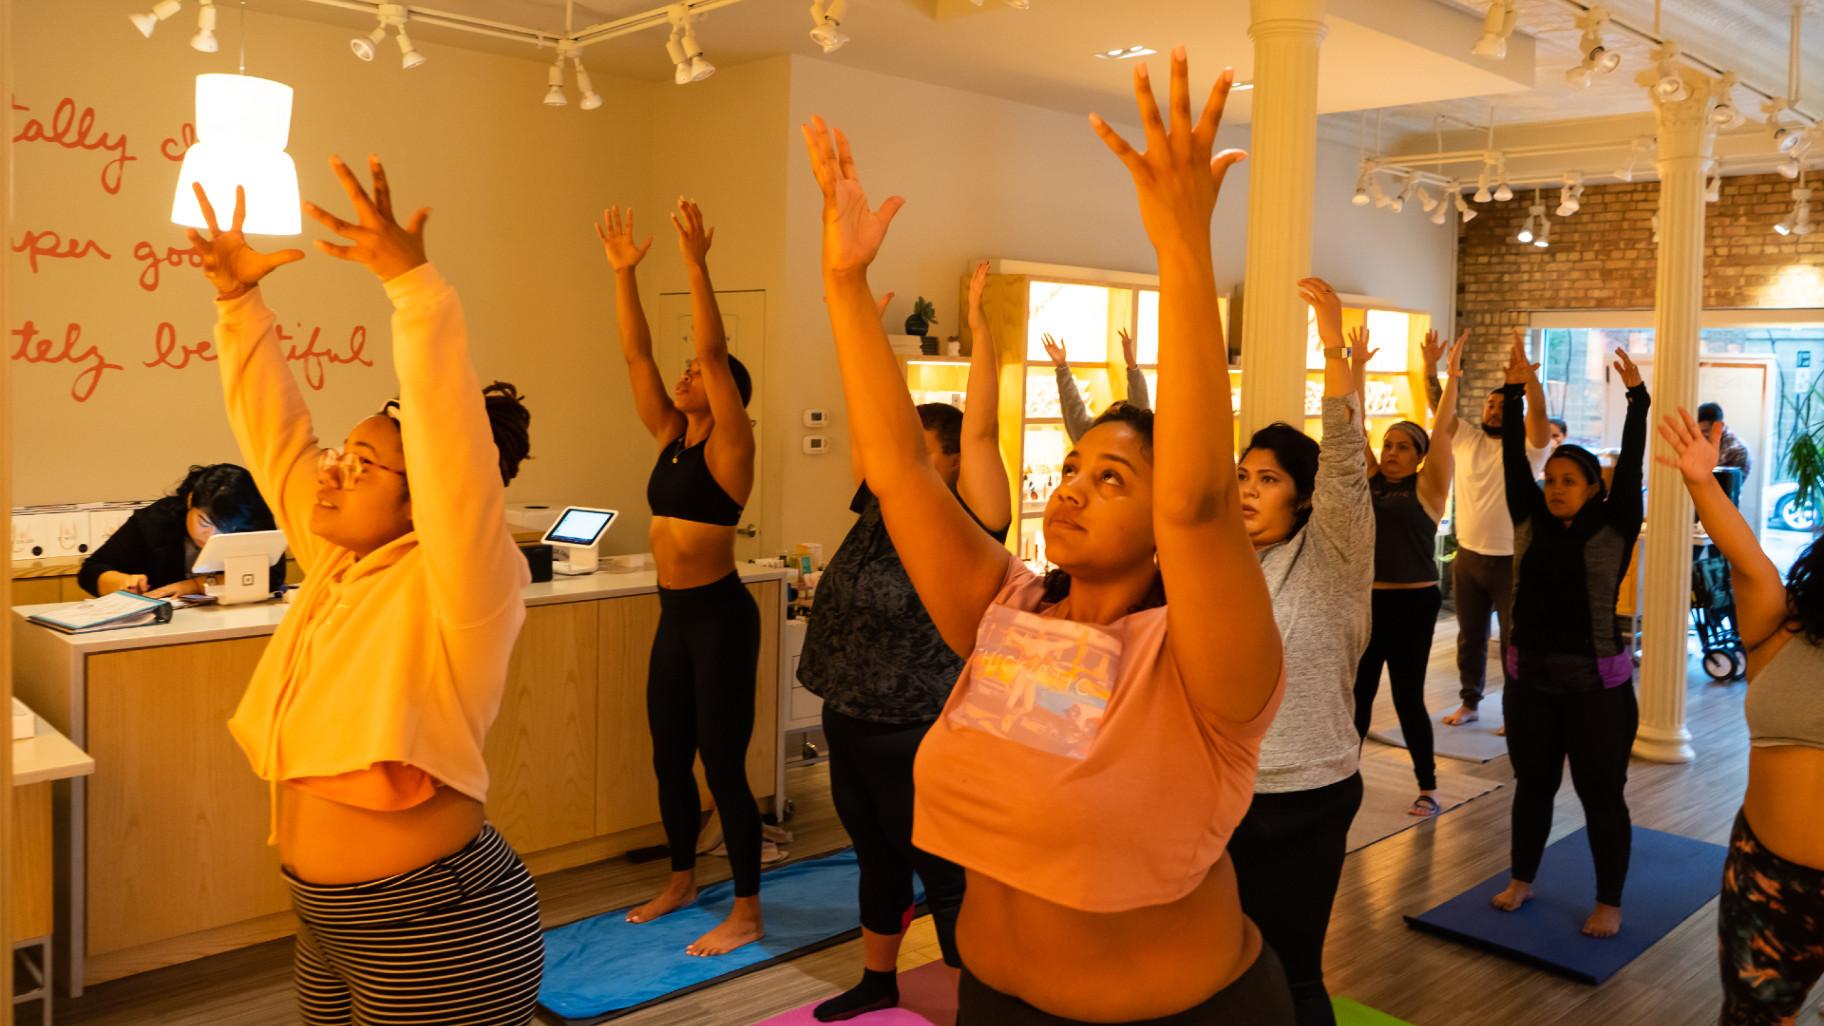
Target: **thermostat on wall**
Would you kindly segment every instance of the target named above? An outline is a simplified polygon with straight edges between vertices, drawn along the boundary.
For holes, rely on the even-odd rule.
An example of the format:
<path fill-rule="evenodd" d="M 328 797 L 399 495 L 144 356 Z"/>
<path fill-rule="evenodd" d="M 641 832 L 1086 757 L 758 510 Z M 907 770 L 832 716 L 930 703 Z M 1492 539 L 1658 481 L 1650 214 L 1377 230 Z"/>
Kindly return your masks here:
<path fill-rule="evenodd" d="M 827 426 L 828 418 L 824 410 L 812 408 L 803 411 L 803 425 L 808 428 L 821 428 Z"/>
<path fill-rule="evenodd" d="M 824 454 L 828 448 L 828 439 L 822 435 L 806 435 L 802 441 L 802 449 L 805 454 Z"/>

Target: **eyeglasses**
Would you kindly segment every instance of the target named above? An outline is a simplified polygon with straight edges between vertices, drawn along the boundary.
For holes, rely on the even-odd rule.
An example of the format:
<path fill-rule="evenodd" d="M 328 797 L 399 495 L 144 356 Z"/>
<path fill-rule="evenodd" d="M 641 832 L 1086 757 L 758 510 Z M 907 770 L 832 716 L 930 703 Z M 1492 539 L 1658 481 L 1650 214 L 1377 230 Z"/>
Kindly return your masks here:
<path fill-rule="evenodd" d="M 324 448 L 319 455 L 319 473 L 329 476 L 341 489 L 353 489 L 368 469 L 373 468 L 387 471 L 404 476 L 404 470 L 381 464 L 352 452 L 345 452 L 338 448 Z"/>

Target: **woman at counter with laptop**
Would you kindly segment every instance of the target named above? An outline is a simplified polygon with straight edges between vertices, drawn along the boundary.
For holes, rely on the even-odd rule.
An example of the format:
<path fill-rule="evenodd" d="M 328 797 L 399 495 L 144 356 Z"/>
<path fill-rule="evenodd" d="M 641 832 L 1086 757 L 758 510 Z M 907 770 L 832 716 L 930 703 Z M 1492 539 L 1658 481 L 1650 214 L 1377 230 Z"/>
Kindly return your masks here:
<path fill-rule="evenodd" d="M 86 593 L 99 596 L 124 590 L 158 599 L 203 593 L 203 579 L 191 570 L 200 551 L 214 535 L 275 530 L 275 520 L 247 469 L 231 463 L 193 466 L 172 493 L 138 510 L 83 562 L 77 581 Z M 285 562 L 280 559 L 272 568 L 271 587 L 275 591 L 284 586 Z"/>

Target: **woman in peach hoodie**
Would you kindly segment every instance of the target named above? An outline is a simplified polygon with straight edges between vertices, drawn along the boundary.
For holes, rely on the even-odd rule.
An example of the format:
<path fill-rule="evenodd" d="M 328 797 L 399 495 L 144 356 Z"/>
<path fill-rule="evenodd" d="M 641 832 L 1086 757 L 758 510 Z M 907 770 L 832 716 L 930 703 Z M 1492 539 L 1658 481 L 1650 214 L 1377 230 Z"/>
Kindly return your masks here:
<path fill-rule="evenodd" d="M 500 704 L 510 654 L 525 615 L 522 591 L 530 576 L 505 524 L 504 490 L 528 452 L 529 413 L 511 384 L 480 386 L 471 363 L 460 300 L 424 255 L 422 209 L 403 228 L 395 219 L 385 171 L 372 157 L 372 196 L 337 157 L 331 164 L 357 211 L 351 223 L 307 203 L 305 210 L 349 243 L 317 242 L 323 252 L 367 266 L 381 279 L 394 307 L 392 326 L 400 398 L 352 427 L 340 448 L 321 447 L 257 284 L 269 271 L 304 256 L 300 250 L 257 253 L 242 236 L 243 195 L 226 232 L 198 188 L 210 234 L 188 233 L 218 294 L 216 332 L 228 415 L 241 451 L 307 579 L 269 644 L 229 726 L 273 796 L 273 834 L 300 921 L 294 969 L 301 1015 L 308 1026 L 384 1022 L 516 1026 L 531 1020 L 544 964 L 537 895 L 522 860 L 483 816 L 488 780 L 482 743 Z"/>

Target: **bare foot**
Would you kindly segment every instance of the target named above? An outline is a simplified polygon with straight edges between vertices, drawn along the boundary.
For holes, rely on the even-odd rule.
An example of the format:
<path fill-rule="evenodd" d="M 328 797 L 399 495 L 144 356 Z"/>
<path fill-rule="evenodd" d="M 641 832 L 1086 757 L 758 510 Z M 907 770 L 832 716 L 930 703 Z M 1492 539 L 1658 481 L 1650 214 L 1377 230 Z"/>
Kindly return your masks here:
<path fill-rule="evenodd" d="M 1621 908 L 1598 902 L 1580 931 L 1585 935 L 1595 938 L 1606 938 L 1616 936 L 1621 926 Z"/>
<path fill-rule="evenodd" d="M 1491 904 L 1498 909 L 1511 912 L 1520 909 L 1530 898 L 1533 889 L 1530 883 L 1511 879 L 1506 888 L 1491 899 Z"/>
<path fill-rule="evenodd" d="M 758 898 L 737 898 L 734 907 L 726 920 L 685 948 L 687 954 L 699 957 L 710 957 L 722 955 L 764 938 L 765 933 Z"/>
<path fill-rule="evenodd" d="M 1498 736 L 1505 736 L 1506 734 L 1505 723 L 1494 732 Z"/>
<path fill-rule="evenodd" d="M 1464 703 L 1455 711 L 1442 718 L 1443 725 L 1453 726 L 1460 725 L 1478 720 L 1479 715 L 1476 709 Z"/>
<path fill-rule="evenodd" d="M 629 911 L 626 916 L 626 922 L 638 924 L 650 922 L 695 902 L 698 894 L 693 872 L 674 872 L 665 890 L 653 899 Z"/>

